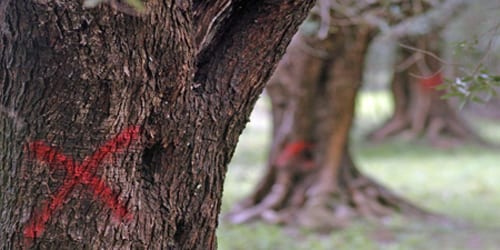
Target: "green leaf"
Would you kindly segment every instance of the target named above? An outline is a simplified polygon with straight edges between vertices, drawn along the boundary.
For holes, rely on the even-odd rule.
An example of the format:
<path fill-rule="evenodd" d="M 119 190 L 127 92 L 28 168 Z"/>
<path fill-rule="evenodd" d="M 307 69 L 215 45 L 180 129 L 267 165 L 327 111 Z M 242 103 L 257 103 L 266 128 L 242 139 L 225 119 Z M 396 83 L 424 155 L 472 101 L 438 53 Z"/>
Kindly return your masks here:
<path fill-rule="evenodd" d="M 437 86 L 434 88 L 437 90 L 445 90 L 449 87 L 448 84 L 441 84 Z"/>
<path fill-rule="evenodd" d="M 464 95 L 458 92 L 449 92 L 441 96 L 441 99 L 448 99 L 454 97 L 464 98 Z"/>
<path fill-rule="evenodd" d="M 144 11 L 145 8 L 141 0 L 126 0 L 126 3 L 133 7 L 138 11 Z"/>
<path fill-rule="evenodd" d="M 471 76 L 466 76 L 461 79 L 461 80 L 465 82 L 469 82 L 469 81 L 473 80 L 473 77 Z"/>

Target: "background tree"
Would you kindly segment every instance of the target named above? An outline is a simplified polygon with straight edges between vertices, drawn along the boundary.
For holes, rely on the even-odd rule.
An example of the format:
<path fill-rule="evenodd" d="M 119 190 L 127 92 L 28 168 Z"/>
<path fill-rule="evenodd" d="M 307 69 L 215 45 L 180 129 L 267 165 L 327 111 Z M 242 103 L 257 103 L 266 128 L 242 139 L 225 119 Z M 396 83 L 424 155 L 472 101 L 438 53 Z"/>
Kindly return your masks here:
<path fill-rule="evenodd" d="M 213 249 L 217 246 L 215 234 L 225 171 L 240 133 L 259 94 L 290 39 L 307 13 L 312 1 L 164 1 L 154 0 L 145 2 L 143 13 L 129 9 L 134 16 L 123 14 L 123 5 L 106 5 L 93 9 L 84 9 L 80 1 L 54 1 L 2 0 L 0 4 L 0 72 L 1 95 L 0 172 L 0 213 L 2 217 L 0 243 L 1 249 L 68 249 L 73 248 L 128 249 Z"/>
<path fill-rule="evenodd" d="M 469 76 L 468 79 L 463 79 L 469 87 L 478 85 L 482 88 L 477 88 L 474 96 L 477 97 L 475 101 L 469 102 L 465 106 L 465 110 L 475 115 L 480 115 L 493 118 L 500 118 L 500 112 L 498 108 L 500 101 L 498 94 L 500 82 L 500 67 L 500 45 L 499 41 L 500 27 L 500 21 L 496 18 L 500 13 L 498 6 L 498 2 L 494 1 L 483 0 L 473 5 L 462 15 L 460 19 L 452 23 L 448 32 L 445 32 L 444 36 L 451 45 L 448 49 L 446 54 L 446 61 L 453 62 L 454 66 L 452 69 L 454 74 L 462 77 Z M 475 80 L 480 79 L 487 75 L 492 78 L 489 85 L 479 84 Z M 459 32 L 452 32 L 453 28 L 467 31 L 464 35 Z M 492 10 L 491 14 L 484 11 L 485 10 Z M 475 90 L 468 88 L 469 92 Z M 477 84 L 469 84 L 474 81 Z M 476 13 L 482 13 L 480 16 Z"/>
<path fill-rule="evenodd" d="M 452 104 L 449 99 L 442 98 L 447 93 L 438 87 L 445 82 L 444 63 L 440 47 L 443 43 L 438 34 L 425 35 L 410 41 L 406 41 L 401 45 L 405 47 L 399 54 L 399 58 L 391 85 L 391 90 L 394 102 L 394 112 L 391 118 L 381 127 L 370 133 L 369 138 L 375 141 L 380 141 L 390 136 L 401 135 L 405 137 L 414 139 L 424 135 L 433 146 L 446 147 L 452 146 L 466 141 L 484 144 L 486 143 L 477 135 L 461 117 L 457 110 L 456 105 Z"/>
<path fill-rule="evenodd" d="M 293 40 L 269 83 L 268 91 L 272 104 L 273 126 L 273 137 L 266 173 L 254 192 L 229 214 L 229 220 L 238 223 L 258 218 L 271 222 L 297 224 L 321 230 L 326 230 L 346 225 L 353 216 L 358 215 L 373 217 L 380 217 L 394 212 L 425 217 L 432 215 L 395 194 L 372 179 L 364 175 L 356 168 L 349 151 L 349 133 L 354 115 L 355 99 L 362 80 L 365 56 L 368 46 L 376 35 L 379 28 L 394 35 L 415 35 L 439 25 L 451 17 L 456 10 L 464 3 L 460 1 L 447 1 L 439 5 L 441 13 L 426 13 L 412 18 L 414 6 L 408 2 L 386 5 L 382 3 L 361 4 L 357 1 L 347 1 L 342 5 L 335 1 L 320 1 L 314 12 Z M 404 34 L 401 27 L 412 21 L 424 22 L 418 31 L 407 29 Z"/>
<path fill-rule="evenodd" d="M 391 135 L 403 135 L 410 138 L 416 138 L 423 135 L 434 145 L 446 147 L 458 144 L 465 141 L 488 145 L 465 121 L 458 112 L 457 102 L 453 102 L 448 98 L 444 99 L 443 97 L 459 96 L 462 107 L 467 101 L 482 102 L 495 94 L 494 86 L 499 84 L 498 77 L 495 78 L 495 72 L 486 67 L 487 59 L 493 59 L 492 54 L 495 33 L 500 26 L 496 23 L 485 32 L 480 33 L 482 37 L 468 33 L 469 42 L 463 40 L 458 43 L 454 41 L 453 45 L 447 44 L 441 32 L 448 22 L 440 22 L 433 32 L 426 34 L 422 32 L 414 32 L 410 35 L 406 34 L 408 29 L 418 30 L 419 21 L 417 19 L 403 24 L 400 28 L 392 28 L 386 36 L 399 39 L 397 47 L 401 47 L 398 60 L 395 67 L 395 72 L 391 87 L 394 103 L 394 112 L 391 118 L 380 128 L 372 132 L 369 136 L 372 140 L 379 141 Z M 450 47 L 456 47 L 461 48 L 474 46 L 480 40 L 486 43 L 479 56 L 473 56 L 469 53 L 462 51 L 456 54 L 467 57 L 466 61 L 456 56 L 447 55 Z M 491 3 L 484 1 L 476 6 L 487 8 Z M 470 8 L 460 8 L 460 15 Z M 474 27 L 478 26 L 479 21 L 476 20 Z M 485 110 L 485 105 L 481 105 L 482 109 Z"/>

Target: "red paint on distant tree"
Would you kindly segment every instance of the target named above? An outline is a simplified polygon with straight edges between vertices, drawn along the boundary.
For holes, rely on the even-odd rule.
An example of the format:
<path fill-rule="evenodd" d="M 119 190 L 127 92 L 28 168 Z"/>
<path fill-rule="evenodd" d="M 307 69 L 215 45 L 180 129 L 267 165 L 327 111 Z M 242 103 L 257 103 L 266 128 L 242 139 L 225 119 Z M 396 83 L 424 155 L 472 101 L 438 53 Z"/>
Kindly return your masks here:
<path fill-rule="evenodd" d="M 280 154 L 279 154 L 275 163 L 277 167 L 283 167 L 287 165 L 292 160 L 298 158 L 296 157 L 302 155 L 307 151 L 305 150 L 309 150 L 312 146 L 311 144 L 304 141 L 297 141 L 288 144 L 284 147 Z"/>
<path fill-rule="evenodd" d="M 442 83 L 443 83 L 443 77 L 441 72 L 439 72 L 429 77 L 427 77 L 419 79 L 420 86 L 425 90 L 433 90 L 439 85 Z"/>
<path fill-rule="evenodd" d="M 95 176 L 96 169 L 104 162 L 106 157 L 114 153 L 122 151 L 128 147 L 133 141 L 139 138 L 140 126 L 131 126 L 120 133 L 114 138 L 108 141 L 103 145 L 93 154 L 87 157 L 80 163 L 76 162 L 72 157 L 63 154 L 59 152 L 53 147 L 48 145 L 41 141 L 35 141 L 28 144 L 27 150 L 32 153 L 34 158 L 42 162 L 48 163 L 53 168 L 64 168 L 67 172 L 64 182 L 55 194 L 51 195 L 52 199 L 44 204 L 40 211 L 30 218 L 29 222 L 24 230 L 24 235 L 29 238 L 35 238 L 40 236 L 43 232 L 46 224 L 49 220 L 54 212 L 62 205 L 77 184 L 87 185 L 95 197 L 101 200 L 112 210 L 114 215 L 121 219 L 131 219 L 132 215 L 128 212 L 126 206 L 119 201 L 117 196 L 109 186 L 101 179 Z"/>

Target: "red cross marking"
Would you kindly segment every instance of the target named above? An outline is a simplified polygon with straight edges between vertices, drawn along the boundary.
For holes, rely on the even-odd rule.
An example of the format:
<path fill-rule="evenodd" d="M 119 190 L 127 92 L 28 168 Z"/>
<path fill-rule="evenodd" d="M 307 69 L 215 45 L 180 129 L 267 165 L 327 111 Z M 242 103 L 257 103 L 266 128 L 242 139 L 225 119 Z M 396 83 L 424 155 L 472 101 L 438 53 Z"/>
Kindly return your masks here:
<path fill-rule="evenodd" d="M 444 82 L 443 77 L 441 72 L 438 72 L 433 75 L 423 78 L 419 79 L 420 84 L 422 88 L 426 91 L 430 91 L 433 90 L 442 83 Z"/>
<path fill-rule="evenodd" d="M 297 141 L 295 141 L 290 143 L 286 145 L 277 157 L 276 161 L 275 163 L 278 168 L 282 168 L 284 167 L 298 156 L 311 149 L 313 146 L 312 144 L 301 140 Z M 313 168 L 313 162 L 309 161 L 307 161 L 304 165 L 306 169 Z"/>
<path fill-rule="evenodd" d="M 131 215 L 127 210 L 126 206 L 119 201 L 116 194 L 113 191 L 103 180 L 94 175 L 99 165 L 104 162 L 106 157 L 114 153 L 122 151 L 128 147 L 133 141 L 139 138 L 140 126 L 131 126 L 122 131 L 114 138 L 108 141 L 90 156 L 85 157 L 81 163 L 75 162 L 73 158 L 59 152 L 53 147 L 48 145 L 41 141 L 35 141 L 28 144 L 27 149 L 34 154 L 34 158 L 42 162 L 48 163 L 53 168 L 58 168 L 62 167 L 68 172 L 62 185 L 51 198 L 49 202 L 45 202 L 41 210 L 33 215 L 24 230 L 25 237 L 34 238 L 39 237 L 43 232 L 46 224 L 52 215 L 64 202 L 77 184 L 83 184 L 89 187 L 93 193 L 95 197 L 101 200 L 112 210 L 113 214 L 119 218 L 131 219 Z"/>

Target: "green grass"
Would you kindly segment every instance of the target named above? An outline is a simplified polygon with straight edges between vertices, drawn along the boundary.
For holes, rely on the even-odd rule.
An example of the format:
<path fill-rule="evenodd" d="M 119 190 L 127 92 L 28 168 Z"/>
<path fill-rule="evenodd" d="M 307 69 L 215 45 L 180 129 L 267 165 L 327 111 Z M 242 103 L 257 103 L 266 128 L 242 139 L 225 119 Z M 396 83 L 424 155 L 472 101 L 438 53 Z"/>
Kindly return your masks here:
<path fill-rule="evenodd" d="M 399 193 L 424 207 L 460 220 L 468 224 L 462 227 L 413 221 L 399 217 L 390 218 L 381 222 L 367 221 L 356 221 L 347 229 L 333 232 L 327 235 L 320 235 L 305 231 L 298 232 L 272 225 L 257 223 L 242 225 L 229 225 L 222 220 L 218 230 L 219 248 L 223 250 L 252 249 L 386 249 L 441 249 L 445 250 L 476 249 L 500 249 L 500 155 L 497 149 L 486 149 L 468 145 L 446 150 L 439 150 L 430 147 L 423 142 L 408 142 L 400 140 L 392 140 L 382 144 L 368 144 L 361 138 L 364 134 L 383 122 L 391 112 L 389 95 L 384 92 L 363 93 L 358 103 L 358 114 L 353 133 L 353 151 L 358 166 L 365 172 Z M 241 138 L 226 179 L 222 212 L 226 213 L 236 202 L 245 197 L 254 187 L 263 173 L 268 148 L 270 123 L 266 111 L 266 104 L 261 102 L 252 116 L 251 121 Z M 475 118 L 473 124 L 485 138 L 500 142 L 500 126 L 491 121 L 485 121 Z"/>

